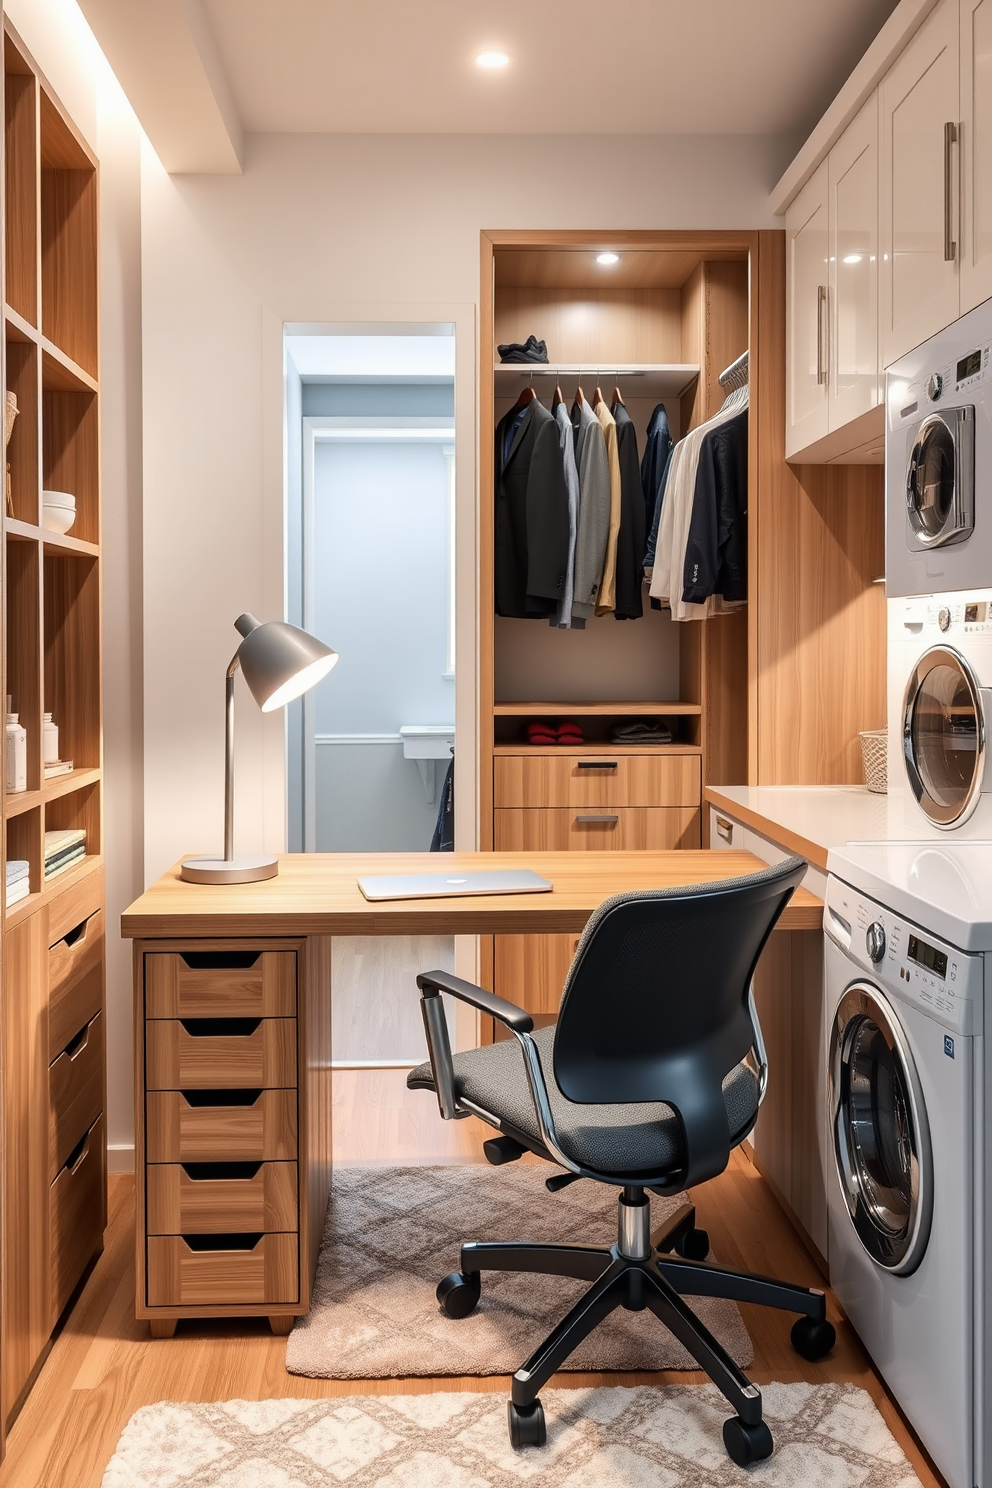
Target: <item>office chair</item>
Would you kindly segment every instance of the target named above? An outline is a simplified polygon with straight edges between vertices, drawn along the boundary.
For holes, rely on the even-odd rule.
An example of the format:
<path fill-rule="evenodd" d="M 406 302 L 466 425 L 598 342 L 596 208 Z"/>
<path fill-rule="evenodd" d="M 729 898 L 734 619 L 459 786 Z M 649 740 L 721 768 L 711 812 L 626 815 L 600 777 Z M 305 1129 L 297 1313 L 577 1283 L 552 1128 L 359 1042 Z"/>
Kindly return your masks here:
<path fill-rule="evenodd" d="M 695 1225 L 695 1205 L 686 1202 L 652 1234 L 646 1193 L 678 1194 L 723 1172 L 736 1146 L 752 1131 L 767 1081 L 766 1055 L 750 987 L 765 942 L 806 869 L 795 857 L 754 874 L 695 887 L 620 894 L 607 900 L 591 915 L 566 978 L 556 1024 L 534 1031 L 531 1016 L 513 1003 L 442 971 L 418 975 L 430 1059 L 407 1077 L 410 1089 L 434 1089 L 443 1119 L 476 1115 L 502 1134 L 484 1143 L 486 1158 L 496 1166 L 531 1152 L 567 1170 L 546 1180 L 551 1191 L 584 1177 L 619 1188 L 617 1241 L 609 1246 L 494 1241 L 462 1244 L 459 1269 L 439 1282 L 437 1299 L 450 1318 L 465 1318 L 478 1303 L 484 1269 L 577 1277 L 592 1285 L 515 1374 L 507 1414 L 512 1446 L 544 1445 L 547 1430 L 538 1392 L 586 1336 L 615 1309 L 650 1310 L 679 1339 L 737 1412 L 723 1426 L 724 1445 L 733 1462 L 743 1466 L 771 1455 L 773 1447 L 759 1392 L 690 1309 L 682 1296 L 721 1297 L 801 1313 L 791 1332 L 793 1347 L 807 1360 L 819 1359 L 833 1347 L 836 1332 L 826 1318 L 824 1293 L 707 1263 L 708 1235 Z M 504 1025 L 514 1038 L 452 1056 L 441 994 L 461 1000 Z"/>

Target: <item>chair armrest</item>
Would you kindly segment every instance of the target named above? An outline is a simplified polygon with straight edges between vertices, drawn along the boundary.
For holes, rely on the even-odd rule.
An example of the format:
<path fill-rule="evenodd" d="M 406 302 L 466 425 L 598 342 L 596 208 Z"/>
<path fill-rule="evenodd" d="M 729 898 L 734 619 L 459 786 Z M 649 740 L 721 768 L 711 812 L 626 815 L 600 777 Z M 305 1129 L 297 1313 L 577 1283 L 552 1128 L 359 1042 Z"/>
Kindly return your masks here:
<path fill-rule="evenodd" d="M 533 1030 L 532 1016 L 516 1005 L 465 980 L 441 971 L 433 971 L 418 975 L 417 984 L 425 997 L 437 996 L 442 991 L 474 1007 L 479 1011 L 494 1018 L 516 1033 L 527 1033 Z"/>

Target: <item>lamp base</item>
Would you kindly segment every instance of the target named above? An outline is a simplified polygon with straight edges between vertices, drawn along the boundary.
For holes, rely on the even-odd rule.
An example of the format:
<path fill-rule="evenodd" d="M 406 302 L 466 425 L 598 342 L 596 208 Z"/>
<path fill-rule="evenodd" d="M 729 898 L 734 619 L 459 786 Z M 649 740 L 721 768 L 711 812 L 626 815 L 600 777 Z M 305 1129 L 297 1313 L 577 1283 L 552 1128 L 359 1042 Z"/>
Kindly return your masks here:
<path fill-rule="evenodd" d="M 227 860 L 218 857 L 200 856 L 185 859 L 181 865 L 181 878 L 187 882 L 210 884 L 231 884 L 250 883 L 276 877 L 279 871 L 278 858 L 270 856 L 241 854 Z"/>

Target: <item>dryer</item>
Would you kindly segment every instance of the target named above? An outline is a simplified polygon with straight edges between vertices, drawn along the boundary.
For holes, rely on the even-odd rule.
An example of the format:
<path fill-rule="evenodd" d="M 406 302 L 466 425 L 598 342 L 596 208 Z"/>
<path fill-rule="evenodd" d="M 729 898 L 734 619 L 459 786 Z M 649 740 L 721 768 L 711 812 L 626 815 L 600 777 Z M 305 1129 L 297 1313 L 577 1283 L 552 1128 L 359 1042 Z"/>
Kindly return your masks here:
<path fill-rule="evenodd" d="M 892 365 L 886 373 L 886 593 L 891 597 L 939 593 L 990 584 L 992 573 L 992 303 L 990 299 Z"/>
<path fill-rule="evenodd" d="M 831 1285 L 879 1371 L 951 1488 L 992 1488 L 992 1459 L 983 1421 L 984 1381 L 989 1378 L 990 1332 L 986 1322 L 988 1154 L 984 1094 L 990 1080 L 983 1029 L 988 956 L 992 951 L 992 844 L 853 844 L 829 854 L 825 912 L 823 1063 L 825 1082 L 821 1147 L 827 1198 Z"/>

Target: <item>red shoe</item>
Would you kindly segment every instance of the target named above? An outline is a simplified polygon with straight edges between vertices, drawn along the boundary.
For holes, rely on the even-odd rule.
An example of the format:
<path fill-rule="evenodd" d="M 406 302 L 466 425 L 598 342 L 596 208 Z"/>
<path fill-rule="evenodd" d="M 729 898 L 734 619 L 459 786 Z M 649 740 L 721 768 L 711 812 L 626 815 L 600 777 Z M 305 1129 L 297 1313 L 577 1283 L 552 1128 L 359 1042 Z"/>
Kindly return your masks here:
<path fill-rule="evenodd" d="M 526 730 L 528 743 L 537 746 L 548 746 L 557 744 L 557 735 L 553 725 L 544 721 L 534 721 L 527 724 Z"/>
<path fill-rule="evenodd" d="M 584 739 L 581 728 L 573 721 L 564 721 L 557 728 L 557 744 L 562 745 L 579 746 L 584 743 Z"/>

